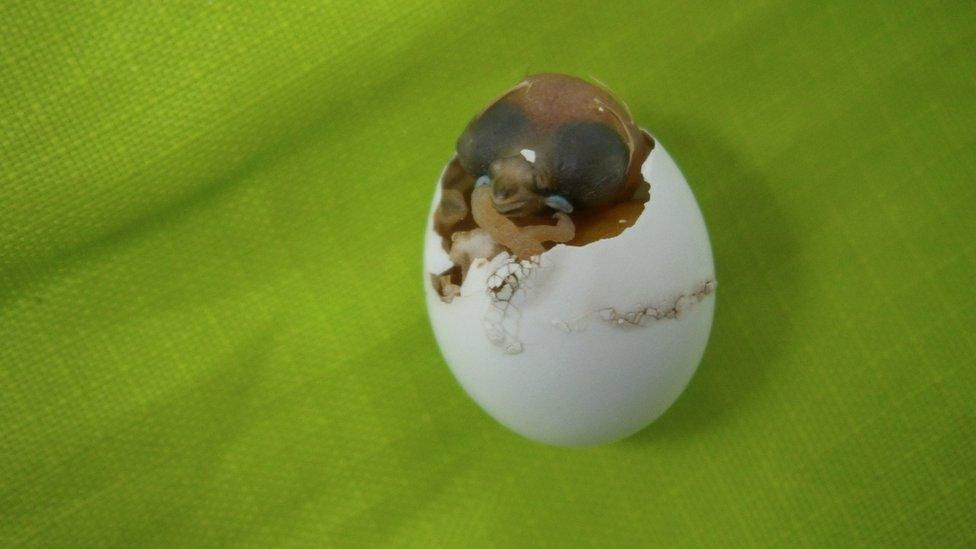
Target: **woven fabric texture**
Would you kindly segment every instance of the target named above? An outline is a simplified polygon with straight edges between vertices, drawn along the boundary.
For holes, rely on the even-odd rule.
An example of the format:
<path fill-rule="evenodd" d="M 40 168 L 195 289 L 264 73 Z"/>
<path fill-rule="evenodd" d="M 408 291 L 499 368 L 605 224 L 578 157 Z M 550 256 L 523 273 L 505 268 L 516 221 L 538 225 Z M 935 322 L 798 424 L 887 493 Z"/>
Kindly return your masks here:
<path fill-rule="evenodd" d="M 976 545 L 976 289 L 976 53 L 976 4 L 969 2 L 246 2 L 65 2 L 12 0 L 0 4 L 0 546 L 725 546 Z M 698 373 L 678 403 L 651 427 L 620 444 L 573 450 L 546 447 L 521 439 L 495 423 L 464 395 L 440 357 L 426 318 L 421 287 L 422 234 L 435 180 L 470 116 L 525 74 L 560 71 L 604 81 L 669 149 L 696 192 L 711 232 L 720 287 L 712 339 Z"/>

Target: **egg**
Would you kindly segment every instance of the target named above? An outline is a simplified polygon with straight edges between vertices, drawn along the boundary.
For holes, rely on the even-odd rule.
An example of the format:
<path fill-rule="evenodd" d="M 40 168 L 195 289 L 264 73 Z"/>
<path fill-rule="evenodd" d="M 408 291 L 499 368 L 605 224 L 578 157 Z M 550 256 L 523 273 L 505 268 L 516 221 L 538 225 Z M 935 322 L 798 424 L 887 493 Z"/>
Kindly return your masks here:
<path fill-rule="evenodd" d="M 511 217 L 513 231 L 555 239 L 545 246 L 518 253 L 518 246 L 506 246 L 496 231 L 478 227 L 477 194 L 482 187 L 486 195 L 498 190 L 485 179 L 499 175 L 486 167 L 482 177 L 463 167 L 456 157 L 447 167 L 436 187 L 427 225 L 424 253 L 424 288 L 430 322 L 443 357 L 461 386 L 484 411 L 513 431 L 534 440 L 552 445 L 581 446 L 612 442 L 635 433 L 663 414 L 685 389 L 703 356 L 712 324 L 716 285 L 712 255 L 704 219 L 684 176 L 661 143 L 647 135 L 649 151 L 632 173 L 646 184 L 638 199 L 581 210 L 559 181 L 547 183 L 545 211 L 558 219 L 536 231 L 521 217 Z M 511 154 L 532 164 L 547 154 L 545 138 L 538 137 L 514 142 Z M 479 178 L 472 191 L 449 182 L 460 177 Z M 622 125 L 616 133 L 625 143 L 628 131 Z"/>

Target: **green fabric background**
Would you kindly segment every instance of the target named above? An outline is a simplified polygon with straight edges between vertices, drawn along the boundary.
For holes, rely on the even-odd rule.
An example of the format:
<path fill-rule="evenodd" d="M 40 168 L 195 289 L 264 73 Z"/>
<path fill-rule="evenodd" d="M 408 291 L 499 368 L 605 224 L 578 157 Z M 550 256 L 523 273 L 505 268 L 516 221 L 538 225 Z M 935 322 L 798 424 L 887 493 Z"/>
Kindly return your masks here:
<path fill-rule="evenodd" d="M 976 543 L 976 359 L 976 154 L 976 3 L 688 3 L 348 2 L 6 2 L 0 3 L 0 546 L 13 545 L 602 545 L 962 545 Z M 716 323 L 704 361 L 686 393 L 662 419 L 632 439 L 604 447 L 568 451 L 527 442 L 498 426 L 461 392 L 440 357 L 426 319 L 421 290 L 422 232 L 435 180 L 465 123 L 483 104 L 527 73 L 563 71 L 604 80 L 666 145 L 692 183 L 711 230 L 720 285 Z"/>

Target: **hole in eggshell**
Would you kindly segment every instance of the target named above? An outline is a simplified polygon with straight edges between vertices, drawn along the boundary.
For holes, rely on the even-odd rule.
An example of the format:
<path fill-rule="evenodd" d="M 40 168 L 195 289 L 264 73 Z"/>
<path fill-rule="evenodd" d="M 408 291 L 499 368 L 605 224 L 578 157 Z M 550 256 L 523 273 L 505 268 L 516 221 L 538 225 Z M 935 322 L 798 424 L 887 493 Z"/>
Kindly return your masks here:
<path fill-rule="evenodd" d="M 441 199 L 434 213 L 433 228 L 441 238 L 443 248 L 451 257 L 453 266 L 441 273 L 430 273 L 432 286 L 446 303 L 458 295 L 465 276 L 470 266 L 478 257 L 470 253 L 458 253 L 458 242 L 473 240 L 472 236 L 486 237 L 485 230 L 475 222 L 471 201 L 474 181 L 455 156 L 445 170 L 441 180 Z M 616 237 L 635 224 L 650 197 L 650 184 L 640 176 L 640 183 L 629 200 L 586 210 L 578 210 L 568 214 L 575 228 L 575 236 L 564 244 L 568 246 L 584 246 L 600 240 Z M 509 219 L 519 228 L 546 225 L 555 228 L 556 220 L 547 216 L 529 216 Z M 646 141 L 643 156 L 636 164 L 638 170 L 654 146 L 654 140 L 642 131 Z M 512 251 L 498 245 L 485 259 L 489 260 L 502 250 Z M 542 244 L 545 250 L 551 249 L 556 243 L 546 242 Z"/>

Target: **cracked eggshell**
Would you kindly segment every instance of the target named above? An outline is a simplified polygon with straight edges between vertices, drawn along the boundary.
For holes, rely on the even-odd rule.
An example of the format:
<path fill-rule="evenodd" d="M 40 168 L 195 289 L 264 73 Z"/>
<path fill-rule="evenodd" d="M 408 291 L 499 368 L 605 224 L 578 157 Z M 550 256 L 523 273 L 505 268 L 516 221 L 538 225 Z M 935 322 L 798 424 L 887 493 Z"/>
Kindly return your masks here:
<path fill-rule="evenodd" d="M 473 265 L 463 283 L 460 296 L 449 303 L 442 302 L 429 277 L 452 266 L 430 222 L 441 192 L 438 184 L 427 228 L 424 264 L 427 308 L 436 339 L 453 374 L 471 397 L 494 418 L 519 434 L 545 443 L 570 446 L 601 444 L 624 438 L 646 426 L 664 412 L 685 389 L 704 353 L 713 317 L 715 277 L 711 250 L 704 221 L 693 195 L 682 174 L 659 141 L 641 169 L 651 187 L 650 198 L 635 224 L 617 236 L 580 247 L 558 245 L 540 256 L 538 264 L 519 269 L 505 252 L 489 261 Z M 501 312 L 487 288 L 513 270 L 521 277 L 510 307 Z"/>

